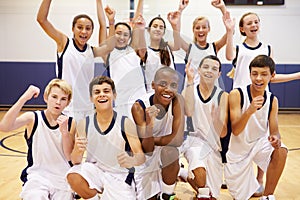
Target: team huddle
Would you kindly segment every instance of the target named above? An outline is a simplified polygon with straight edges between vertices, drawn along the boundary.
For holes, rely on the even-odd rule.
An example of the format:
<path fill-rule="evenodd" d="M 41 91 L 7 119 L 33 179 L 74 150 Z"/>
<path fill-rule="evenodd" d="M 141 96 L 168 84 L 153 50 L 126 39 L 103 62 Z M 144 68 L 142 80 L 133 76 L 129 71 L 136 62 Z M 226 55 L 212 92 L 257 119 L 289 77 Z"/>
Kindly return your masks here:
<path fill-rule="evenodd" d="M 32 84 L 8 111 L 0 122 L 0 131 L 8 132 L 25 126 L 25 138 L 28 148 L 27 158 L 28 164 L 21 174 L 23 185 L 20 197 L 25 200 L 51 199 L 55 200 L 78 199 L 109 199 L 170 200 L 176 198 L 175 190 L 177 181 L 186 181 L 192 186 L 197 200 L 219 199 L 221 186 L 225 182 L 231 196 L 236 200 L 245 200 L 258 195 L 262 199 L 275 199 L 274 192 L 284 168 L 287 156 L 287 147 L 282 143 L 278 126 L 278 100 L 268 89 L 269 82 L 284 82 L 300 78 L 300 73 L 286 74 L 276 74 L 275 63 L 272 58 L 272 47 L 258 40 L 260 20 L 257 14 L 250 12 L 243 15 L 239 23 L 239 31 L 246 38 L 242 44 L 234 45 L 233 38 L 235 23 L 222 0 L 212 0 L 210 4 L 221 11 L 226 33 L 216 42 L 207 42 L 207 36 L 210 30 L 209 22 L 206 17 L 197 17 L 193 23 L 194 42 L 188 42 L 180 35 L 181 17 L 190 0 L 180 0 L 178 10 L 168 13 L 167 18 L 172 28 L 173 41 L 165 41 L 166 23 L 161 16 L 154 17 L 146 28 L 143 16 L 143 0 L 139 0 L 133 20 L 130 24 L 123 22 L 115 23 L 115 10 L 108 6 L 104 8 L 101 0 L 96 0 L 98 21 L 100 25 L 98 46 L 92 46 L 87 43 L 93 33 L 94 25 L 92 20 L 88 15 L 82 14 L 75 17 L 72 26 L 73 36 L 70 38 L 55 27 L 48 19 L 51 0 L 42 0 L 36 19 L 46 34 L 57 43 L 57 51 L 56 78 L 50 81 L 44 91 L 43 97 L 47 107 L 43 110 L 25 112 L 19 115 L 25 103 L 40 94 L 40 89 Z M 216 54 L 222 47 L 226 47 L 226 59 L 233 62 L 234 67 L 230 75 L 233 79 L 233 89 L 228 93 L 219 86 L 222 65 Z M 184 82 L 180 83 L 180 76 L 176 68 L 173 52 L 182 49 L 186 52 Z M 106 69 L 107 75 L 95 76 L 95 57 L 101 58 Z M 180 156 L 185 158 L 188 164 L 185 168 L 181 166 Z M 257 177 L 254 172 L 253 163 L 257 166 Z M 149 35 L 149 42 L 145 40 L 145 35 Z M 266 172 L 266 184 L 262 182 Z"/>

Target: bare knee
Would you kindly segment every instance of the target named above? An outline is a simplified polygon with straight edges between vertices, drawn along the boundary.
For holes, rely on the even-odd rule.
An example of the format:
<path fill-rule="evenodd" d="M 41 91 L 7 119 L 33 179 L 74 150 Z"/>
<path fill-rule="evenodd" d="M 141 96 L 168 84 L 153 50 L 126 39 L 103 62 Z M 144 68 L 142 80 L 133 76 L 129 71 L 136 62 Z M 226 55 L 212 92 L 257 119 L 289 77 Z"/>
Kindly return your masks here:
<path fill-rule="evenodd" d="M 76 173 L 71 173 L 67 175 L 67 178 L 68 182 L 72 189 L 74 191 L 83 198 L 86 199 L 88 199 L 94 197 L 98 193 L 96 189 L 90 189 L 89 186 L 88 182 L 80 175 Z"/>
<path fill-rule="evenodd" d="M 177 148 L 172 146 L 164 146 L 161 151 L 161 159 L 163 167 L 173 165 L 171 166 L 178 167 L 179 170 L 179 161 L 178 163 L 179 156 L 179 152 Z"/>
<path fill-rule="evenodd" d="M 192 171 L 195 177 L 194 178 L 195 184 L 196 182 L 197 187 L 201 188 L 206 186 L 206 172 L 205 168 L 201 167 L 199 167 L 193 170 Z"/>

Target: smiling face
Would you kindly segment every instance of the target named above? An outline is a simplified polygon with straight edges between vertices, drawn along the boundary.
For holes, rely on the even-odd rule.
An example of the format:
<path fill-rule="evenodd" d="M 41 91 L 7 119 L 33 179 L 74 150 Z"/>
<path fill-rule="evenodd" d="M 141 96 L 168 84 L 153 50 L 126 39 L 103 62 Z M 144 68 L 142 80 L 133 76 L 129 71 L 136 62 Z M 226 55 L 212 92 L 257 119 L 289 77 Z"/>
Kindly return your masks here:
<path fill-rule="evenodd" d="M 166 108 L 170 103 L 175 96 L 176 96 L 178 88 L 178 83 L 179 79 L 178 75 L 174 70 L 168 67 L 164 67 L 166 70 L 165 70 L 161 68 L 160 71 L 157 71 L 155 77 L 154 81 L 152 83 L 152 88 L 153 88 L 155 92 L 154 97 L 154 103 L 156 104 L 160 104 Z M 170 69 L 167 69 L 165 68 L 169 68 Z"/>
<path fill-rule="evenodd" d="M 250 77 L 252 82 L 251 86 L 252 88 L 253 89 L 258 92 L 264 92 L 270 81 L 275 74 L 271 74 L 270 67 L 258 67 L 252 66 L 254 67 L 251 67 Z"/>
<path fill-rule="evenodd" d="M 92 93 L 90 98 L 91 100 L 94 104 L 96 108 L 96 110 L 104 110 L 111 109 L 113 106 L 113 102 L 116 96 L 112 89 L 111 85 L 105 82 L 101 83 L 103 84 L 97 84 L 93 85 L 92 89 Z"/>
<path fill-rule="evenodd" d="M 243 36 L 246 36 L 250 38 L 257 37 L 258 34 L 260 29 L 260 21 L 258 16 L 254 13 L 248 13 L 250 14 L 245 14 L 241 19 L 239 26 L 240 26 L 240 31 Z"/>
<path fill-rule="evenodd" d="M 209 23 L 207 19 L 203 17 L 199 17 L 194 20 L 193 25 L 194 40 L 197 44 L 201 46 L 205 46 L 207 41 L 207 37 L 210 30 L 210 28 Z"/>
<path fill-rule="evenodd" d="M 116 43 L 116 47 L 120 48 L 125 47 L 127 46 L 131 35 L 130 32 L 129 28 L 125 25 L 121 24 L 118 24 L 115 29 Z"/>
<path fill-rule="evenodd" d="M 93 24 L 91 20 L 87 18 L 83 17 L 79 18 L 75 21 L 75 22 L 72 29 L 74 35 L 74 39 L 77 46 L 82 50 L 90 38 L 93 32 Z"/>
<path fill-rule="evenodd" d="M 150 38 L 151 40 L 155 40 L 160 41 L 164 35 L 165 31 L 165 26 L 164 21 L 161 20 L 163 19 L 157 19 L 159 18 L 152 20 L 149 26 L 149 30 Z"/>
<path fill-rule="evenodd" d="M 221 73 L 220 70 L 220 64 L 217 60 L 209 59 L 211 58 L 205 58 L 201 64 L 198 69 L 198 73 L 200 77 L 200 81 L 202 82 L 202 81 L 206 83 L 204 84 L 214 84 L 216 80 L 217 79 L 219 78 Z"/>

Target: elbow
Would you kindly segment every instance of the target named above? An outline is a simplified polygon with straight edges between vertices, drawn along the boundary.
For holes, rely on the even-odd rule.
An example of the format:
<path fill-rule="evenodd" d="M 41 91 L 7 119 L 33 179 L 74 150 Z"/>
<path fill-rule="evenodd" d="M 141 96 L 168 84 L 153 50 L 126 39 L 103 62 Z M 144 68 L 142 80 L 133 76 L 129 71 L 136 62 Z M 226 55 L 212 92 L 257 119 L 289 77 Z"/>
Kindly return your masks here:
<path fill-rule="evenodd" d="M 172 142 L 172 146 L 176 147 L 180 147 L 182 145 L 183 141 L 183 137 L 181 137 L 176 139 Z"/>
<path fill-rule="evenodd" d="M 232 129 L 232 133 L 234 136 L 238 136 L 240 133 L 240 131 L 238 131 L 233 128 Z"/>
<path fill-rule="evenodd" d="M 231 55 L 226 54 L 226 59 L 229 61 L 231 61 L 235 58 Z"/>
<path fill-rule="evenodd" d="M 46 19 L 43 18 L 38 15 L 36 19 L 36 20 L 41 26 L 45 23 Z"/>

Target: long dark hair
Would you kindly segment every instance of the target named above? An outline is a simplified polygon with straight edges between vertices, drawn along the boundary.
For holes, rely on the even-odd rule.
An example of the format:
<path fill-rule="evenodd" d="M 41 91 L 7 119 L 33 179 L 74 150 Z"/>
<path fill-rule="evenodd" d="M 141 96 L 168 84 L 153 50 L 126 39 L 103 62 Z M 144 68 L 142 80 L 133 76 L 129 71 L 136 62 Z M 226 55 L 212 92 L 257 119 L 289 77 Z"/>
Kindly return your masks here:
<path fill-rule="evenodd" d="M 160 58 L 162 66 L 163 65 L 170 66 L 171 64 L 171 60 L 168 48 L 168 43 L 164 41 L 164 39 L 162 38 L 159 45 Z M 150 22 L 148 26 L 149 29 L 149 31 L 152 25 L 155 20 L 161 20 L 163 22 L 164 26 L 164 33 L 166 29 L 166 25 L 164 20 L 159 16 L 158 16 L 154 18 L 150 21 Z"/>

